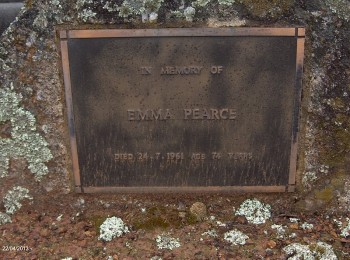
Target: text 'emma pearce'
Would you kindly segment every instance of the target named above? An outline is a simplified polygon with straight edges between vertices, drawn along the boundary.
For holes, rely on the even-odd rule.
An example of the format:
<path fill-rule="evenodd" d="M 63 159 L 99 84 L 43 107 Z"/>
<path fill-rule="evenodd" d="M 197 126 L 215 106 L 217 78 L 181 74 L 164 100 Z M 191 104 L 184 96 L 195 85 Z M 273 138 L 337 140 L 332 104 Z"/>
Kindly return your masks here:
<path fill-rule="evenodd" d="M 194 120 L 236 120 L 236 110 L 228 108 L 216 109 L 213 108 L 209 109 L 201 108 L 203 109 L 195 108 L 194 109 L 188 108 L 184 108 L 181 113 L 180 118 L 170 109 L 148 109 L 144 110 L 138 109 L 127 109 L 127 119 L 130 121 L 149 121 L 168 120 L 173 119 Z"/>

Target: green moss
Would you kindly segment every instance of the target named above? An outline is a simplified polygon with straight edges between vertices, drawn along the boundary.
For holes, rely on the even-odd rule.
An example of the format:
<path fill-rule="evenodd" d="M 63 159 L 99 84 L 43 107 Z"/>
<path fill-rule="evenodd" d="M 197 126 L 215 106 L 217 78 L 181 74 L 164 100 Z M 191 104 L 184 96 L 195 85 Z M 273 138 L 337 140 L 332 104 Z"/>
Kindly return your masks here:
<path fill-rule="evenodd" d="M 167 208 L 165 207 L 160 206 L 158 207 L 154 207 L 150 208 L 143 214 L 138 217 L 139 218 L 134 219 L 133 226 L 137 229 L 153 230 L 158 228 L 163 229 L 165 229 L 171 226 L 179 226 L 179 221 L 180 219 L 176 210 Z"/>
<path fill-rule="evenodd" d="M 146 212 L 133 219 L 132 226 L 137 229 L 141 229 L 150 230 L 158 229 L 177 228 L 186 225 L 192 225 L 198 223 L 197 217 L 189 212 L 186 213 L 186 217 L 182 218 L 179 215 L 179 211 L 175 209 L 170 208 L 161 206 L 158 206 L 147 209 Z"/>
<path fill-rule="evenodd" d="M 157 229 L 155 228 L 165 229 L 169 227 L 169 223 L 166 220 L 159 216 L 155 216 L 153 217 L 147 218 L 143 220 L 139 220 L 134 223 L 134 227 L 137 229 L 152 230 Z"/>
<path fill-rule="evenodd" d="M 92 223 L 94 227 L 97 234 L 99 234 L 100 230 L 100 226 L 101 226 L 108 216 L 94 216 L 90 218 L 90 220 Z"/>
<path fill-rule="evenodd" d="M 194 224 L 195 224 L 200 221 L 198 219 L 194 214 L 190 213 L 188 215 L 187 213 L 186 222 L 191 225 Z"/>

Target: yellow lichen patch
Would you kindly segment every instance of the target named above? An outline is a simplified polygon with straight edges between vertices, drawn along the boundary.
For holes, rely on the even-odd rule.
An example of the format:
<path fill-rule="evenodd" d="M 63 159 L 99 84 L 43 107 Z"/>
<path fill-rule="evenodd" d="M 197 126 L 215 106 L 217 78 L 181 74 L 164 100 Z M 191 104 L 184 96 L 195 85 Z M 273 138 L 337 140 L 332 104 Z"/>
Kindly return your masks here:
<path fill-rule="evenodd" d="M 290 10 L 294 3 L 294 1 L 290 0 L 258 0 L 260 1 L 254 0 L 240 0 L 239 2 L 246 6 L 246 7 L 250 12 L 253 16 L 263 17 L 268 15 L 273 16 L 277 16 L 283 14 L 288 11 Z"/>
<path fill-rule="evenodd" d="M 350 155 L 350 122 L 349 117 L 341 113 L 338 113 L 333 120 L 334 123 L 330 131 L 325 132 L 320 136 L 319 140 L 322 140 L 322 143 L 329 145 L 325 146 L 320 146 L 320 156 L 326 164 L 332 167 L 344 167 L 344 162 L 346 161 L 346 157 Z M 320 126 L 325 128 L 326 124 L 324 126 Z"/>
<path fill-rule="evenodd" d="M 323 200 L 321 201 L 327 202 L 331 201 L 333 198 L 334 197 L 333 192 L 333 187 L 328 187 L 324 188 L 325 189 L 319 191 L 315 191 L 315 195 L 316 199 Z"/>
<path fill-rule="evenodd" d="M 32 8 L 33 4 L 33 1 L 31 0 L 27 0 L 29 1 L 25 1 L 25 7 L 28 9 Z"/>
<path fill-rule="evenodd" d="M 316 252 L 318 254 L 322 255 L 326 253 L 326 249 L 323 247 L 321 247 L 316 244 L 311 244 L 309 247 L 311 251 Z"/>
<path fill-rule="evenodd" d="M 342 110 L 342 109 L 346 108 L 347 105 L 345 104 L 344 100 L 339 97 L 337 97 L 330 100 L 330 102 L 331 106 L 336 109 L 338 110 Z"/>
<path fill-rule="evenodd" d="M 340 170 L 340 171 L 335 174 L 334 173 L 334 178 L 332 178 L 331 183 L 332 186 L 334 186 L 334 188 L 338 190 L 338 189 L 343 187 L 344 185 L 345 174 L 345 170 Z"/>

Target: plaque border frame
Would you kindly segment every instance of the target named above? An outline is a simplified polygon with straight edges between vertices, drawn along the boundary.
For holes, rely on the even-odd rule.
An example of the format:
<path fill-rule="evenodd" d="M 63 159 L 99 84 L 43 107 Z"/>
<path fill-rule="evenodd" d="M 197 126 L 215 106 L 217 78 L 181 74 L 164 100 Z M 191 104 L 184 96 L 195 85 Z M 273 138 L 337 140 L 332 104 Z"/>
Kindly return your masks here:
<path fill-rule="evenodd" d="M 238 28 L 173 28 L 151 29 L 88 29 L 58 30 L 60 44 L 63 78 L 65 89 L 65 97 L 66 103 L 72 166 L 74 185 L 74 191 L 78 193 L 141 193 L 145 192 L 160 193 L 177 193 L 186 192 L 190 193 L 229 192 L 294 192 L 296 183 L 299 121 L 301 98 L 305 36 L 305 27 L 278 28 L 242 27 Z M 181 187 L 177 186 L 155 187 L 151 186 L 123 187 L 108 186 L 100 187 L 83 187 L 81 181 L 77 148 L 76 131 L 75 133 L 70 71 L 68 43 L 68 39 L 107 38 L 119 38 L 128 37 L 132 38 L 141 37 L 179 37 L 182 36 L 192 37 L 211 36 L 268 36 L 295 37 L 297 41 L 296 54 L 296 72 L 294 106 L 292 126 L 291 153 L 289 163 L 289 178 L 288 185 L 274 186 L 193 186 Z"/>

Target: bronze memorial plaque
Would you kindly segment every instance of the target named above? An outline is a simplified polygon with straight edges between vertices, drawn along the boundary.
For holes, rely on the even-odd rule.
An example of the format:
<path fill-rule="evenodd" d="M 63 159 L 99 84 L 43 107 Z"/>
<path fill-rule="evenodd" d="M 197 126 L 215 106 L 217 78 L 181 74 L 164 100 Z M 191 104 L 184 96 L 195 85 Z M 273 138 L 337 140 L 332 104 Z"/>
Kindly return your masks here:
<path fill-rule="evenodd" d="M 281 192 L 294 190 L 296 166 L 298 125 L 305 32 L 304 28 L 192 28 L 188 29 L 141 29 L 81 30 L 60 31 L 61 47 L 75 185 L 78 192 L 90 192 L 187 191 L 269 191 Z"/>

